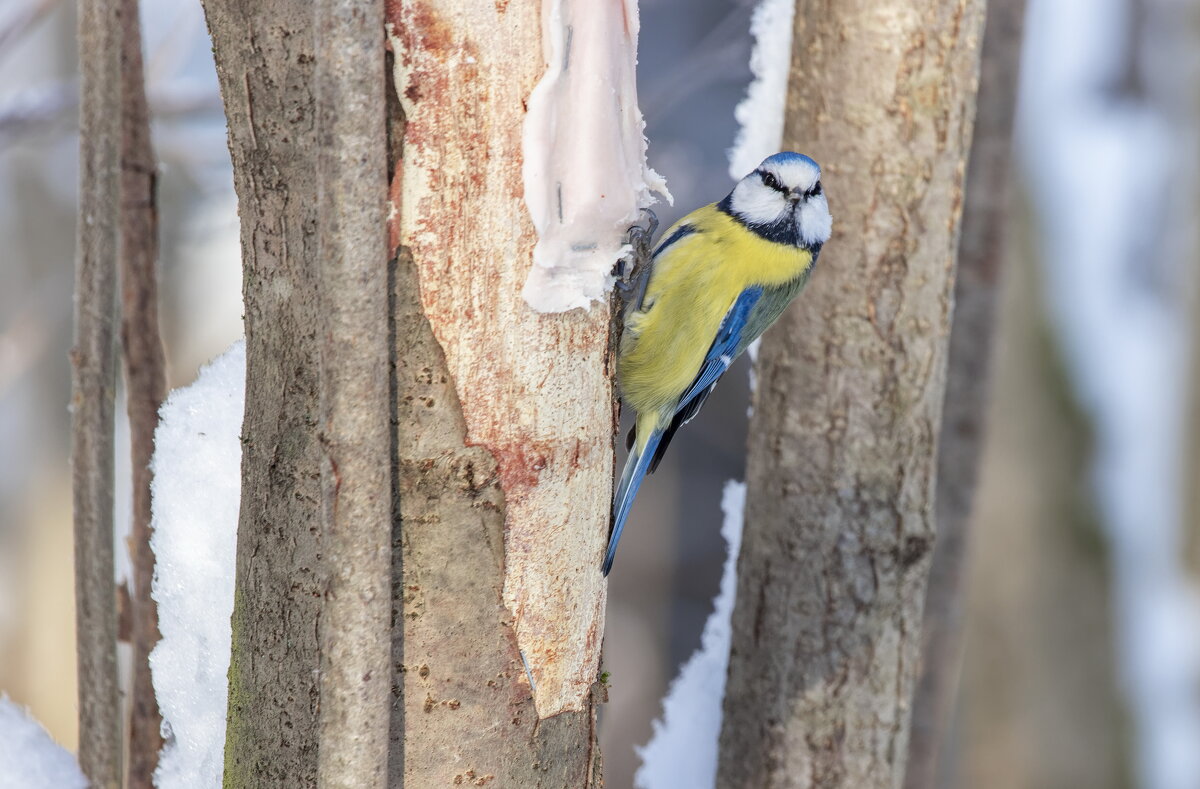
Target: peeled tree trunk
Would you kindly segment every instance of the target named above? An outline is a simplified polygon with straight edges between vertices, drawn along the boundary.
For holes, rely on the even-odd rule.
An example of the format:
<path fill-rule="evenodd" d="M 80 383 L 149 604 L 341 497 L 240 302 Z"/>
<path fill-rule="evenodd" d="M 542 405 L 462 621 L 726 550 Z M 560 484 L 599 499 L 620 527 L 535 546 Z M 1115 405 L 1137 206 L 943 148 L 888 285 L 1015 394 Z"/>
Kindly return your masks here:
<path fill-rule="evenodd" d="M 921 642 L 922 608 L 934 534 L 934 483 L 965 159 L 971 141 L 983 0 L 798 0 L 784 147 L 810 154 L 822 164 L 835 227 L 806 293 L 765 338 L 759 358 L 747 473 L 748 493 L 718 777 L 719 787 L 899 787 L 903 780 L 911 701 Z"/>
<path fill-rule="evenodd" d="M 522 298 L 536 238 L 524 194 L 522 132 L 526 102 L 546 67 L 539 3 L 388 2 L 385 28 L 396 71 L 387 75 L 387 99 L 363 100 L 368 88 L 344 73 L 351 52 L 334 41 L 362 21 L 354 12 L 320 28 L 311 3 L 205 0 L 225 106 L 241 218 L 247 348 L 247 380 L 225 778 L 226 786 L 309 786 L 319 782 L 375 783 L 385 762 L 389 786 L 595 787 L 600 784 L 593 687 L 597 679 L 605 597 L 600 561 L 608 529 L 615 421 L 608 350 L 610 310 L 604 301 L 565 313 L 538 313 Z M 347 497 L 347 471 L 382 491 L 353 435 L 379 446 L 349 396 L 370 383 L 354 373 L 371 326 L 362 313 L 382 292 L 367 268 L 349 268 L 350 255 L 371 231 L 354 207 L 369 198 L 354 185 L 369 176 L 349 145 L 371 149 L 370 139 L 351 138 L 339 124 L 375 111 L 388 114 L 391 184 L 388 312 L 390 407 L 375 418 L 392 421 L 390 747 L 380 760 L 370 750 L 379 728 L 368 723 L 378 675 L 344 670 L 375 644 L 334 618 L 356 614 L 346 586 L 380 555 L 347 530 L 366 526 L 355 512 L 375 512 L 378 500 Z M 320 202 L 319 180 L 350 173 L 334 201 Z M 385 58 L 385 30 L 379 29 L 379 58 Z M 373 621 L 363 602 L 363 631 Z"/>
<path fill-rule="evenodd" d="M 593 688 L 597 678 L 605 596 L 599 564 L 606 538 L 612 485 L 614 416 L 608 354 L 609 309 L 601 302 L 585 310 L 549 314 L 533 311 L 522 297 L 537 236 L 522 196 L 522 131 L 526 101 L 544 70 L 541 4 L 391 0 L 388 5 L 390 40 L 396 63 L 395 86 L 404 115 L 392 125 L 402 157 L 393 184 L 395 210 L 396 440 L 400 524 L 394 549 L 396 687 L 391 774 L 412 787 L 459 784 L 525 787 L 588 787 L 600 785 Z"/>

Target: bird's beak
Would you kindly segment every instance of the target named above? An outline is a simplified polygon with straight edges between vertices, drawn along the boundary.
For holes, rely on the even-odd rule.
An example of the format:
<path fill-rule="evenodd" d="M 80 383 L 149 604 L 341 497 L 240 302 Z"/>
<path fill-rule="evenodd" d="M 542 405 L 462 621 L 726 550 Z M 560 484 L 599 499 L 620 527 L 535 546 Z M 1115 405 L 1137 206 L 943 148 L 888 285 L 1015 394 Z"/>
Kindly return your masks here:
<path fill-rule="evenodd" d="M 803 197 L 803 192 L 799 190 L 793 190 L 788 193 L 787 197 L 788 201 L 794 204 L 800 202 Z"/>

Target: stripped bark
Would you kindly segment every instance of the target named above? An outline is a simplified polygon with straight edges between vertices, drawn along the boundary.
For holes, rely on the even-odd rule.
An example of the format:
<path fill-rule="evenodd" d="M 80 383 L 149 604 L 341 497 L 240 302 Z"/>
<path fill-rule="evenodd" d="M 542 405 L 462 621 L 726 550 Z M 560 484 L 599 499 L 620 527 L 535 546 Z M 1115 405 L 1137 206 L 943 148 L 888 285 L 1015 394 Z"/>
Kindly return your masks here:
<path fill-rule="evenodd" d="M 318 780 L 320 787 L 366 789 L 386 787 L 390 717 L 392 460 L 390 417 L 387 211 L 388 187 L 383 0 L 321 0 L 317 5 L 317 130 L 321 154 L 318 161 L 319 237 L 320 364 L 323 525 L 328 581 L 320 632 L 321 669 Z"/>
<path fill-rule="evenodd" d="M 539 4 L 391 1 L 388 6 L 397 93 L 404 113 L 403 158 L 392 186 L 401 203 L 394 213 L 397 467 L 400 522 L 395 540 L 396 691 L 391 769 L 393 784 L 420 787 L 458 784 L 533 787 L 596 787 L 601 783 L 592 686 L 596 679 L 604 599 L 599 563 L 607 534 L 614 425 L 607 351 L 609 311 L 600 307 L 552 315 L 532 312 L 520 296 L 532 259 L 534 231 L 523 203 L 521 136 L 524 103 L 543 69 Z"/>
<path fill-rule="evenodd" d="M 596 564 L 608 532 L 612 466 L 612 387 L 606 359 L 610 311 L 601 307 L 558 314 L 535 313 L 519 295 L 531 268 L 535 231 L 523 201 L 521 132 L 527 98 L 543 72 L 541 7 L 535 3 L 480 3 L 469 0 L 389 0 L 388 13 L 396 59 L 396 89 L 406 117 L 399 231 L 418 268 L 422 305 L 449 367 L 464 412 L 467 445 L 484 447 L 495 457 L 506 502 L 503 596 L 528 668 L 539 717 L 586 710 L 598 666 L 606 586 Z"/>
<path fill-rule="evenodd" d="M 151 461 L 159 408 L 166 392 L 165 360 L 158 319 L 157 260 L 158 256 L 157 165 L 152 144 L 143 75 L 141 35 L 137 0 L 121 0 L 122 32 L 121 58 L 122 62 L 121 214 L 120 225 L 122 316 L 121 333 L 131 445 L 132 483 L 132 521 L 128 547 L 132 569 L 129 597 L 130 639 L 132 648 L 128 764 L 125 784 L 132 789 L 151 789 L 162 743 L 161 716 L 154 693 L 148 657 L 160 638 L 156 605 L 150 593 L 156 559 L 151 549 Z"/>
<path fill-rule="evenodd" d="M 226 787 L 301 787 L 316 783 L 319 693 L 318 627 L 322 601 L 327 586 L 321 558 L 322 541 L 320 451 L 318 439 L 320 326 L 317 290 L 318 205 L 315 178 L 319 148 L 316 130 L 314 16 L 308 0 L 285 0 L 268 4 L 247 0 L 206 0 L 205 6 L 227 119 L 241 227 L 247 367 L 246 408 L 243 426 L 242 497 L 239 521 L 225 767 Z"/>
<path fill-rule="evenodd" d="M 919 655 L 921 614 L 934 534 L 934 479 L 965 158 L 971 137 L 983 0 L 849 0 L 798 0 L 784 147 L 809 153 L 822 163 L 835 219 L 834 231 L 807 292 L 763 340 L 750 439 L 747 504 L 718 778 L 719 787 L 898 787 L 903 781 L 911 698 Z"/>
<path fill-rule="evenodd" d="M 955 287 L 955 304 L 951 330 L 941 436 L 939 444 L 936 501 L 937 535 L 925 604 L 921 669 L 914 701 L 906 788 L 919 789 L 937 786 L 938 759 L 951 716 L 961 667 L 962 641 L 963 573 L 983 442 L 993 334 L 1006 229 L 1013 120 L 1015 109 L 1025 0 L 991 0 L 988 6 L 981 56 L 978 109 L 967 174 Z"/>
<path fill-rule="evenodd" d="M 75 543 L 75 580 L 79 690 L 79 762 L 94 789 L 115 789 L 121 784 L 122 729 L 116 658 L 117 627 L 113 545 L 113 437 L 116 360 L 116 301 L 120 191 L 121 78 L 120 0 L 80 0 L 78 38 L 80 68 L 80 173 L 72 376 L 72 471 Z"/>

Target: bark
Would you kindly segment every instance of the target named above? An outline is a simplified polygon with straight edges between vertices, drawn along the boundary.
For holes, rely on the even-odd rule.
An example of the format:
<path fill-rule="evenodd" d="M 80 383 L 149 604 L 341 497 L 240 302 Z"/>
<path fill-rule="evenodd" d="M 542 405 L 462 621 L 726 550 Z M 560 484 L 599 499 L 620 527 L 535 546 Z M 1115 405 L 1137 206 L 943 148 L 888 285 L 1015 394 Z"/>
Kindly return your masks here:
<path fill-rule="evenodd" d="M 319 259 L 322 485 L 326 561 L 330 571 L 319 633 L 321 654 L 319 786 L 358 789 L 387 786 L 391 672 L 391 550 L 392 502 L 388 308 L 387 157 L 383 0 L 321 0 L 316 8 L 319 161 L 318 180 L 320 216 Z"/>
<path fill-rule="evenodd" d="M 403 159 L 392 192 L 401 198 L 393 228 L 397 248 L 394 291 L 397 476 L 400 520 L 394 545 L 396 630 L 392 781 L 406 786 L 479 785 L 534 787 L 600 786 L 593 687 L 598 664 L 605 587 L 599 570 L 608 524 L 614 419 L 607 349 L 609 311 L 601 307 L 555 315 L 533 313 L 519 296 L 530 266 L 534 232 L 522 201 L 521 132 L 525 100 L 542 72 L 540 4 L 391 1 L 388 6 L 397 93 L 404 115 Z"/>
<path fill-rule="evenodd" d="M 534 314 L 519 297 L 530 264 L 534 233 L 522 202 L 520 132 L 524 101 L 541 72 L 539 12 L 534 4 L 388 6 L 398 94 L 406 112 L 403 151 L 392 186 L 393 265 L 394 440 L 392 685 L 390 782 L 407 785 L 599 786 L 592 687 L 596 676 L 604 595 L 599 569 L 611 492 L 613 415 L 607 351 L 608 309 L 559 315 Z M 350 758 L 374 777 L 378 750 L 347 732 L 366 732 L 370 712 L 341 694 L 355 658 L 335 645 L 346 560 L 366 575 L 374 572 L 337 545 L 344 536 L 354 551 L 368 544 L 341 530 L 344 522 L 371 520 L 379 502 L 349 489 L 351 474 L 378 490 L 378 436 L 369 431 L 373 407 L 349 408 L 377 397 L 377 379 L 357 366 L 370 352 L 374 300 L 364 287 L 375 214 L 370 198 L 369 134 L 348 131 L 388 104 L 363 92 L 345 119 L 316 108 L 316 42 L 321 40 L 321 86 L 332 68 L 348 90 L 359 81 L 339 66 L 368 45 L 295 0 L 264 9 L 248 0 L 207 0 L 206 7 L 226 109 L 242 225 L 247 339 L 247 390 L 225 781 L 228 786 L 306 786 L 330 777 Z M 318 195 L 314 172 L 347 187 Z M 373 694 L 360 673 L 349 693 Z M 324 465 L 327 528 L 322 525 L 322 457 Z M 364 634 L 372 615 L 353 611 Z M 360 428 L 363 445 L 341 443 Z"/>
<path fill-rule="evenodd" d="M 784 147 L 809 153 L 822 163 L 836 225 L 807 292 L 763 341 L 750 437 L 747 504 L 718 778 L 719 787 L 898 787 L 903 780 L 911 699 L 919 653 L 921 616 L 934 533 L 934 480 L 965 157 L 971 137 L 983 4 L 978 0 L 939 0 L 934 3 L 803 0 L 797 6 Z"/>
<path fill-rule="evenodd" d="M 981 56 L 978 108 L 967 174 L 957 268 L 941 434 L 938 451 L 936 498 L 937 535 L 925 603 L 921 668 L 913 704 L 912 729 L 905 786 L 909 789 L 935 787 L 939 753 L 947 731 L 960 674 L 962 646 L 963 573 L 983 442 L 993 333 L 1006 229 L 1012 134 L 1019 66 L 1025 0 L 992 0 L 988 5 Z"/>
<path fill-rule="evenodd" d="M 80 68 L 80 173 L 72 378 L 72 472 L 75 540 L 75 579 L 79 692 L 79 762 L 86 777 L 95 789 L 116 789 L 121 782 L 122 728 L 116 659 L 117 630 L 113 556 L 113 435 L 116 357 L 115 309 L 120 195 L 120 84 L 121 30 L 118 0 L 82 0 L 79 11 L 78 38 Z"/>
<path fill-rule="evenodd" d="M 243 426 L 242 497 L 239 524 L 224 784 L 230 787 L 301 787 L 315 784 L 317 768 L 319 614 L 327 584 L 322 562 L 321 451 L 317 437 L 321 316 L 317 297 L 317 244 L 318 208 L 315 178 L 319 146 L 316 124 L 314 14 L 310 3 L 300 0 L 264 4 L 250 0 L 206 0 L 205 5 L 226 113 L 241 227 L 247 367 L 246 408 Z"/>
<path fill-rule="evenodd" d="M 165 360 L 158 324 L 156 167 L 144 85 L 139 14 L 137 0 L 121 0 L 122 58 L 121 216 L 120 221 L 122 316 L 121 331 L 128 415 L 130 423 L 133 503 L 129 547 L 133 575 L 129 593 L 129 618 L 132 653 L 132 677 L 130 694 L 129 761 L 125 784 L 132 789 L 151 789 L 162 743 L 161 718 L 154 692 L 148 658 L 160 637 L 156 605 L 150 594 L 156 559 L 150 548 L 151 526 L 151 461 L 159 408 L 166 392 Z"/>

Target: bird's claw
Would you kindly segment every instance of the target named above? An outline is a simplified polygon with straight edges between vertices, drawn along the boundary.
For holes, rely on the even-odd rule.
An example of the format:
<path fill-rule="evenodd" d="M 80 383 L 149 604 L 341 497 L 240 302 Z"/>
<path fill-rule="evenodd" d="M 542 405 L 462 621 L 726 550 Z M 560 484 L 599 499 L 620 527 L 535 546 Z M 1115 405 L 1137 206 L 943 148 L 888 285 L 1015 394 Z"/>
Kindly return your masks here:
<path fill-rule="evenodd" d="M 617 289 L 624 302 L 638 308 L 644 291 L 653 249 L 652 240 L 659 224 L 658 220 L 654 212 L 648 208 L 642 208 L 646 221 L 646 225 L 634 224 L 626 232 L 625 241 L 630 251 L 618 261 L 615 273 L 617 277 Z"/>

